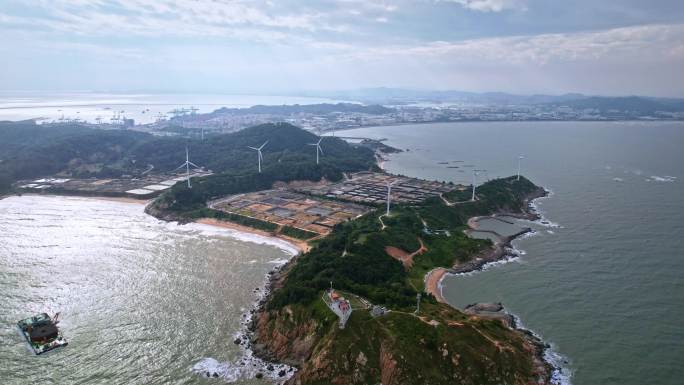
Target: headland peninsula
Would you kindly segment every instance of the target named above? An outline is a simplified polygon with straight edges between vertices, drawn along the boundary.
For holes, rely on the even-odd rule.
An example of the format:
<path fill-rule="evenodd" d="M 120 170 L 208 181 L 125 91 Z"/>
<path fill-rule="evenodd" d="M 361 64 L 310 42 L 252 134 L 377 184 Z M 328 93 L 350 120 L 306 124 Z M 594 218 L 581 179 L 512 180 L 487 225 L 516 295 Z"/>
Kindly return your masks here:
<path fill-rule="evenodd" d="M 475 200 L 470 201 L 469 187 L 386 174 L 378 168 L 376 149 L 326 137 L 320 162 L 316 162 L 312 144 L 319 140 L 315 135 L 288 124 L 265 124 L 204 141 L 157 137 L 136 132 L 100 131 L 74 127 L 26 149 L 28 164 L 8 159 L 0 163 L 0 173 L 5 192 L 72 193 L 55 187 L 48 181 L 82 178 L 94 183 L 102 179 L 132 180 L 158 176 L 163 181 L 184 176 L 170 173 L 186 156 L 186 146 L 191 149 L 191 161 L 206 167 L 155 192 L 156 198 L 145 210 L 157 218 L 182 222 L 199 221 L 253 230 L 299 242 L 301 253 L 270 275 L 267 293 L 251 312 L 249 331 L 235 341 L 252 349 L 257 355 L 269 361 L 287 364 L 294 369 L 277 377 L 290 384 L 501 384 L 551 384 L 553 367 L 542 359 L 546 345 L 531 333 L 519 329 L 499 304 L 479 304 L 459 310 L 443 302 L 435 289 L 432 276 L 441 268 L 459 272 L 477 269 L 484 264 L 504 257 L 508 239 L 497 243 L 467 236 L 471 218 L 501 214 L 535 218 L 529 203 L 546 192 L 522 176 L 496 179 L 477 186 Z M 392 185 L 392 205 L 387 209 L 383 189 Z M 269 142 L 257 159 L 251 148 Z M 25 134 L 11 128 L 7 131 L 18 141 Z M 30 187 L 31 177 L 47 180 Z M 130 196 L 129 190 L 110 195 Z"/>

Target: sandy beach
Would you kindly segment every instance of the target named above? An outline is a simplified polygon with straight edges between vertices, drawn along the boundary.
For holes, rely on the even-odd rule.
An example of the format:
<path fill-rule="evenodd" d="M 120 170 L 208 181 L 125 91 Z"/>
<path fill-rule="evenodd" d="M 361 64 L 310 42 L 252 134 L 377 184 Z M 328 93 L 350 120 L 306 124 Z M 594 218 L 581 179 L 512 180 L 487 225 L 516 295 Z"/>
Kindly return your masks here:
<path fill-rule="evenodd" d="M 110 201 L 125 203 L 130 203 L 135 204 L 146 205 L 152 201 L 150 200 L 139 199 L 127 197 L 94 196 L 82 195 L 56 194 L 45 194 L 29 193 L 25 193 L 20 195 L 12 194 L 18 196 L 62 196 L 76 198 L 90 199 Z M 0 198 L 1 199 L 13 195 L 7 195 Z"/>
<path fill-rule="evenodd" d="M 217 220 L 212 218 L 203 218 L 196 221 L 198 223 L 230 229 L 242 232 L 259 235 L 267 237 L 276 238 L 288 242 L 298 249 L 300 253 L 305 253 L 310 250 L 310 246 L 307 242 L 282 235 L 278 235 L 265 231 L 256 229 L 230 222 Z"/>
<path fill-rule="evenodd" d="M 425 291 L 430 294 L 431 294 L 436 298 L 438 302 L 442 303 L 446 303 L 441 291 L 441 281 L 448 272 L 445 268 L 440 267 L 432 270 L 426 274 L 425 279 Z"/>
<path fill-rule="evenodd" d="M 135 204 L 146 205 L 152 201 L 150 200 L 144 200 L 132 198 L 124 197 L 106 197 L 94 196 L 92 197 L 84 197 L 82 198 L 93 199 L 111 201 L 125 203 L 130 203 Z"/>

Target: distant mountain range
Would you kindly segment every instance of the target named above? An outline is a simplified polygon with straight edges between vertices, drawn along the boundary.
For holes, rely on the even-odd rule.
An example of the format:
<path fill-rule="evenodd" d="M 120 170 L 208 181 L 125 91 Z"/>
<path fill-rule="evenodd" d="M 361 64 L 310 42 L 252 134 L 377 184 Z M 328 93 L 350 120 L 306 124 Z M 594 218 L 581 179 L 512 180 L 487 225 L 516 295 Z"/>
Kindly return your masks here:
<path fill-rule="evenodd" d="M 602 112 L 613 110 L 624 111 L 630 111 L 645 114 L 653 113 L 658 111 L 671 112 L 684 112 L 684 99 L 637 96 L 614 97 L 604 96 L 590 96 L 577 93 L 571 93 L 560 95 L 519 95 L 500 92 L 491 92 L 481 93 L 458 91 L 430 91 L 380 87 L 382 88 L 368 88 L 344 91 L 336 91 L 320 93 L 307 93 L 308 96 L 316 96 L 333 98 L 339 100 L 354 100 L 359 102 L 389 105 L 395 105 L 419 103 L 458 103 L 502 106 L 521 105 L 545 105 L 566 106 L 576 109 L 596 109 Z"/>

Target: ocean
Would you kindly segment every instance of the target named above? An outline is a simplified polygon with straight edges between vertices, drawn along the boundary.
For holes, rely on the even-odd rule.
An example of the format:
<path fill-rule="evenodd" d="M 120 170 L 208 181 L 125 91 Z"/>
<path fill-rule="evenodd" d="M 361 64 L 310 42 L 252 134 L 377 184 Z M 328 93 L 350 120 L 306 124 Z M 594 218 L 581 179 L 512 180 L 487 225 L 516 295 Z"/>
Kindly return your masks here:
<path fill-rule="evenodd" d="M 0 381 L 3 385 L 54 384 L 215 384 L 214 373 L 224 378 L 219 381 L 243 384 L 271 384 L 265 380 L 245 380 L 261 370 L 266 376 L 279 374 L 264 370 L 261 362 L 232 341 L 244 330 L 244 316 L 252 307 L 270 270 L 288 260 L 296 250 L 289 244 L 278 240 L 200 224 L 179 225 L 160 221 L 144 213 L 144 205 L 83 198 L 47 196 L 15 196 L 0 200 Z M 70 345 L 38 356 L 31 353 L 16 325 L 16 321 L 43 312 L 53 314 L 60 311 L 60 328 Z"/>
<path fill-rule="evenodd" d="M 684 206 L 684 124 L 660 122 L 498 122 L 427 124 L 368 128 L 339 132 L 338 136 L 387 138 L 386 144 L 408 150 L 391 156 L 385 165 L 387 171 L 424 178 L 470 183 L 473 169 L 486 170 L 479 173 L 476 183 L 482 183 L 485 179 L 516 174 L 518 155 L 524 155 L 521 165 L 523 175 L 552 192 L 549 197 L 536 201 L 538 208 L 550 224 L 546 226 L 533 225 L 536 233 L 513 242 L 519 256 L 508 263 L 497 264 L 481 272 L 444 278 L 443 294 L 450 303 L 458 307 L 475 302 L 502 302 L 507 310 L 519 317 L 525 327 L 535 332 L 552 345 L 556 361 L 564 365 L 565 381 L 577 385 L 641 385 L 646 384 L 675 385 L 684 382 L 684 329 L 681 325 L 684 309 L 684 227 L 681 217 Z M 448 165 L 437 163 L 458 161 Z"/>
<path fill-rule="evenodd" d="M 112 118 L 116 116 L 131 118 L 138 124 L 154 123 L 160 116 L 167 118 L 173 116 L 171 112 L 176 109 L 185 109 L 196 108 L 198 113 L 208 113 L 222 107 L 235 108 L 246 108 L 257 105 L 309 104 L 324 103 L 334 103 L 338 101 L 322 98 L 290 96 L 199 94 L 135 94 L 82 92 L 60 93 L 38 92 L 0 92 L 0 121 L 9 121 L 35 119 L 39 122 L 48 122 L 77 119 L 92 123 L 110 123 Z"/>

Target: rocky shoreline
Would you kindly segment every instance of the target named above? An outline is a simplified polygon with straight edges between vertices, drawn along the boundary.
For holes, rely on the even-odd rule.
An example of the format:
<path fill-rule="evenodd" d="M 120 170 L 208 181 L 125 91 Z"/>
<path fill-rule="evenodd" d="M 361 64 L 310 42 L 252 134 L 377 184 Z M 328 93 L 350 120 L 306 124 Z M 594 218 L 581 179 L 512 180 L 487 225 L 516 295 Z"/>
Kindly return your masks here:
<path fill-rule="evenodd" d="M 544 374 L 545 379 L 543 383 L 554 384 L 560 384 L 559 375 L 562 369 L 547 358 L 551 346 L 533 332 L 525 328 L 516 316 L 507 312 L 501 303 L 475 303 L 467 306 L 462 310 L 467 314 L 479 317 L 499 320 L 514 330 L 520 333 L 533 348 L 537 373 Z M 483 270 L 487 265 L 505 260 L 512 253 L 508 251 L 512 249 L 511 242 L 523 235 L 535 231 L 528 227 L 515 234 L 508 236 L 500 236 L 500 241 L 495 244 L 493 248 L 483 252 L 470 261 L 444 270 L 441 274 L 437 283 L 439 294 L 438 298 L 445 302 L 441 294 L 441 281 L 446 274 L 465 274 Z M 533 204 L 536 199 L 547 197 L 550 193 L 548 190 L 541 188 L 525 197 L 525 211 L 521 213 L 498 212 L 491 217 L 501 216 L 514 217 L 520 219 L 532 221 L 541 221 L 542 217 Z M 470 220 L 476 220 L 476 216 Z"/>
<path fill-rule="evenodd" d="M 473 304 L 466 307 L 463 312 L 472 316 L 497 319 L 520 334 L 528 344 L 528 348 L 532 354 L 535 370 L 538 375 L 540 384 L 558 384 L 554 379 L 561 369 L 545 358 L 551 347 L 533 332 L 522 327 L 516 316 L 506 312 L 502 304 Z M 295 368 L 302 363 L 296 359 L 288 360 L 273 353 L 279 349 L 257 342 L 256 334 L 267 332 L 258 328 L 265 326 L 267 320 L 262 319 L 267 312 L 265 308 L 271 294 L 283 286 L 284 281 L 290 268 L 297 263 L 298 256 L 294 256 L 290 261 L 271 272 L 268 277 L 264 290 L 264 294 L 249 313 L 250 324 L 242 342 L 246 342 L 255 356 L 266 362 L 280 362 Z M 502 238 L 495 248 L 486 251 L 477 256 L 472 262 L 459 265 L 446 271 L 451 274 L 463 274 L 484 269 L 486 265 L 500 261 L 510 255 L 511 241 L 534 230 L 528 228 L 516 234 Z M 541 188 L 525 197 L 525 212 L 519 213 L 500 212 L 496 214 L 528 220 L 535 221 L 541 220 L 541 215 L 533 208 L 533 200 L 548 196 L 548 190 Z M 292 375 L 288 374 L 286 384 L 290 384 L 289 379 L 295 374 L 293 370 Z"/>
<path fill-rule="evenodd" d="M 211 378 L 222 378 L 231 382 L 247 379 L 267 379 L 277 384 L 284 384 L 292 378 L 297 370 L 295 366 L 299 364 L 298 362 L 284 362 L 287 360 L 277 360 L 263 344 L 258 344 L 255 337 L 259 314 L 264 308 L 273 290 L 279 288 L 286 273 L 301 253 L 294 256 L 287 262 L 274 268 L 267 273 L 263 285 L 254 289 L 257 298 L 252 307 L 241 316 L 241 329 L 233 335 L 233 343 L 239 346 L 243 352 L 242 356 L 233 362 L 221 363 L 213 359 L 205 359 L 199 362 L 193 367 L 193 371 L 204 377 Z"/>

